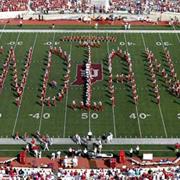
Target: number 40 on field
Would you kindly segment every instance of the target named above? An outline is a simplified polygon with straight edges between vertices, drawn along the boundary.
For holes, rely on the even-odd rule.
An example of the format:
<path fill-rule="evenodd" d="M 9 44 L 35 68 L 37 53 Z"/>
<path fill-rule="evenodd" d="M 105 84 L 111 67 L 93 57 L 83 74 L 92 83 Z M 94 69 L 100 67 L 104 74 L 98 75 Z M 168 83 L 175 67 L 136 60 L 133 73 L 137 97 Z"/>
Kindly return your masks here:
<path fill-rule="evenodd" d="M 152 116 L 150 114 L 142 113 L 137 114 L 135 113 L 131 113 L 129 116 L 130 119 L 135 119 L 140 118 L 141 119 L 145 119 L 150 116 Z"/>

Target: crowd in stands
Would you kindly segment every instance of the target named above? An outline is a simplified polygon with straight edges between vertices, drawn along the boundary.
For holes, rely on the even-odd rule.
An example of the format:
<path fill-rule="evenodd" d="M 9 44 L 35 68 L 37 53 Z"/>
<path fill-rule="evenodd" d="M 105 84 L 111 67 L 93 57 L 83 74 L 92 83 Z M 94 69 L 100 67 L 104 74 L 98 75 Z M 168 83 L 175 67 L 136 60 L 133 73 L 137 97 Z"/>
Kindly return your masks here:
<path fill-rule="evenodd" d="M 1 166 L 0 174 L 0 178 L 2 179 L 6 177 L 6 178 L 13 179 L 29 179 L 27 178 L 34 179 L 41 179 L 51 180 L 55 179 L 68 180 L 68 179 L 73 180 L 79 180 L 92 179 L 96 180 L 101 179 L 119 179 L 117 180 L 125 179 L 142 180 L 149 179 L 147 180 L 168 179 L 179 180 L 180 176 L 180 167 L 162 168 L 129 168 L 125 167 L 120 169 L 113 168 L 115 169 L 65 169 L 59 168 L 59 170 L 53 171 L 52 169 L 48 168 L 18 168 L 6 166 Z"/>
<path fill-rule="evenodd" d="M 137 14 L 143 14 L 143 12 L 146 12 L 148 14 L 152 11 L 165 12 L 169 11 L 170 12 L 180 12 L 180 1 L 178 0 L 136 0 L 138 1 L 130 0 L 113 0 L 113 9 L 120 10 L 126 10 L 130 12 L 128 13 Z"/>
<path fill-rule="evenodd" d="M 67 10 L 69 12 L 74 13 L 79 12 L 83 12 L 90 13 L 97 12 L 101 13 L 106 12 L 103 6 L 97 7 L 93 5 L 91 6 L 84 0 L 0 0 L 0 12 L 3 11 L 21 11 L 30 9 L 34 11 L 40 11 L 46 13 L 50 10 L 58 10 L 58 11 L 62 10 L 63 12 Z M 178 0 L 126 0 L 110 0 L 110 6 L 108 10 L 108 11 L 112 13 L 112 12 L 121 10 L 123 11 L 127 11 L 132 14 L 141 14 L 145 13 L 149 14 L 151 11 L 166 12 L 180 12 L 180 1 Z"/>
<path fill-rule="evenodd" d="M 28 0 L 0 0 L 0 12 L 11 11 L 23 11 L 27 10 L 28 6 Z"/>

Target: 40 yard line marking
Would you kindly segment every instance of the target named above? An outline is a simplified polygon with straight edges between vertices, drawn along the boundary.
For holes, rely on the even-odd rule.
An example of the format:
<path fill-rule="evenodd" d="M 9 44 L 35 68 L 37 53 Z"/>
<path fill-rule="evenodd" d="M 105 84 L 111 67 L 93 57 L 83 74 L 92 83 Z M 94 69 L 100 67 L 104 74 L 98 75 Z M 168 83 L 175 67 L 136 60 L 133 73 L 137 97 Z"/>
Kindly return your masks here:
<path fill-rule="evenodd" d="M 21 106 L 24 93 L 26 85 L 25 84 L 24 91 L 23 90 L 22 95 L 20 101 L 20 106 L 18 108 L 15 121 L 12 133 L 12 135 L 14 135 L 16 126 L 18 119 Z M 33 56 L 34 48 L 36 43 L 37 37 L 37 32 L 35 38 L 32 49 L 32 54 Z M 19 32 L 18 39 L 19 39 L 20 34 Z M 17 45 L 17 41 L 19 40 L 17 40 L 15 45 Z"/>
<path fill-rule="evenodd" d="M 115 115 L 114 106 L 112 106 L 113 122 L 114 134 L 115 139 L 117 137 L 116 130 L 116 119 Z M 109 43 L 107 40 L 107 50 L 108 56 L 110 52 L 109 47 Z M 108 33 L 106 35 L 108 38 Z"/>
<path fill-rule="evenodd" d="M 40 118 L 38 131 L 40 132 L 41 130 L 42 123 L 42 119 L 44 111 L 44 104 L 43 102 L 41 109 L 41 111 Z M 52 46 L 54 45 L 54 44 L 56 32 L 54 32 Z"/>
<path fill-rule="evenodd" d="M 63 138 L 65 138 L 66 129 L 67 117 L 68 101 L 68 97 L 69 91 L 67 88 L 66 99 L 65 106 L 65 110 L 64 123 L 63 134 Z M 69 53 L 71 59 L 72 46 L 72 42 L 71 41 L 70 48 L 70 52 Z M 72 32 L 71 35 L 72 37 Z M 69 83 L 68 84 L 69 86 Z"/>
<path fill-rule="evenodd" d="M 160 113 L 161 120 L 162 122 L 165 135 L 166 139 L 168 137 L 166 128 L 165 123 L 164 117 L 162 111 L 161 106 L 162 105 L 158 104 L 158 108 Z M 141 34 L 142 39 L 145 50 L 147 49 L 147 48 L 143 34 Z M 163 40 L 161 38 L 159 39 Z M 161 42 L 163 44 L 162 40 Z M 159 33 L 159 35 L 160 35 L 160 34 Z"/>
<path fill-rule="evenodd" d="M 138 122 L 139 133 L 141 138 L 142 138 L 142 132 L 140 123 L 139 114 L 138 107 L 136 103 L 135 106 L 136 114 Z M 126 36 L 124 33 L 124 37 L 126 46 L 126 50 L 129 51 L 128 48 Z"/>

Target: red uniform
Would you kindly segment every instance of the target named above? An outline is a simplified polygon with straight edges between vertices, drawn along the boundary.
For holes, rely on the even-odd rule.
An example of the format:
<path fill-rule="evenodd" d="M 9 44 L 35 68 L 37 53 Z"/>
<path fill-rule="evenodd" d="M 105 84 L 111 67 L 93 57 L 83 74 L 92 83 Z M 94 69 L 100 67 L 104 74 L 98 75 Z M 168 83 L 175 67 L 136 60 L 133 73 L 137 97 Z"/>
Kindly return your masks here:
<path fill-rule="evenodd" d="M 16 104 L 18 108 L 20 105 L 20 97 L 19 97 L 17 98 L 16 99 Z"/>
<path fill-rule="evenodd" d="M 55 95 L 52 99 L 54 107 L 55 105 L 56 107 L 56 99 Z"/>
<path fill-rule="evenodd" d="M 62 102 L 63 96 L 61 93 L 58 93 L 58 98 L 60 102 Z"/>

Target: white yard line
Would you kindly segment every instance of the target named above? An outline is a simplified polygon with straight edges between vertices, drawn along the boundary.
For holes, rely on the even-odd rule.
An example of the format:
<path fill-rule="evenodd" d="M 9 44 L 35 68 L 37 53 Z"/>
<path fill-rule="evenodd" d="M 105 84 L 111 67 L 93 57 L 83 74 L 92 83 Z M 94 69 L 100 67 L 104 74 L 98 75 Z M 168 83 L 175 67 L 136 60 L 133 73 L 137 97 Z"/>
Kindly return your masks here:
<path fill-rule="evenodd" d="M 67 89 L 66 95 L 65 108 L 64 122 L 63 133 L 63 138 L 65 138 L 65 137 L 66 133 L 65 135 L 66 131 L 67 117 L 68 103 L 69 94 L 69 90 Z M 71 41 L 69 53 L 69 54 L 71 58 L 72 48 L 72 43 Z"/>
<path fill-rule="evenodd" d="M 180 44 L 180 39 L 178 33 L 175 32 L 177 38 Z M 176 31 L 175 26 L 173 26 L 174 31 Z"/>
<path fill-rule="evenodd" d="M 44 112 L 44 104 L 43 102 L 41 109 L 40 118 L 38 131 L 40 132 L 41 131 L 42 121 L 43 116 Z M 53 47 L 54 45 L 54 44 L 56 32 L 54 32 L 52 44 Z"/>
<path fill-rule="evenodd" d="M 142 133 L 140 121 L 139 115 L 138 106 L 139 105 L 135 104 L 135 109 L 138 122 L 139 133 L 141 138 L 142 138 Z M 124 37 L 126 46 L 126 50 L 129 51 L 128 48 L 126 36 L 124 33 Z"/>
<path fill-rule="evenodd" d="M 160 114 L 161 120 L 162 122 L 165 135 L 166 139 L 168 137 L 165 123 L 164 117 L 162 111 L 161 105 L 159 104 L 158 103 L 158 107 Z M 143 34 L 141 34 L 142 39 L 144 47 L 145 51 L 147 47 L 145 41 Z M 161 40 L 161 42 L 162 42 L 162 41 Z"/>
<path fill-rule="evenodd" d="M 144 33 L 156 33 L 154 34 L 159 33 L 172 33 L 172 34 L 176 33 L 180 33 L 180 30 L 127 30 L 129 31 L 125 30 L 82 30 L 78 29 L 70 30 L 65 29 L 57 30 L 40 29 L 5 29 L 7 30 L 0 29 L 0 32 L 13 33 L 21 32 L 26 33 L 55 33 L 53 32 L 60 33 L 119 33 L 117 34 L 122 33 L 141 33 L 139 34 Z"/>
<path fill-rule="evenodd" d="M 16 126 L 18 120 L 19 114 L 21 107 L 23 97 L 26 85 L 25 83 L 24 91 L 23 89 L 22 95 L 20 99 L 20 106 L 18 108 L 15 121 L 12 133 L 12 135 L 14 135 Z M 32 56 L 34 51 L 34 50 L 37 38 L 37 35 L 39 34 L 36 34 L 33 45 L 32 50 Z M 20 34 L 19 33 L 19 35 L 20 35 Z"/>
<path fill-rule="evenodd" d="M 91 129 L 91 110 L 89 110 L 88 115 L 90 117 L 88 119 L 89 120 L 89 132 L 92 132 L 92 129 Z M 89 33 L 89 39 L 90 39 L 90 33 Z M 92 101 L 91 104 L 92 104 Z M 91 87 L 91 88 L 93 88 Z M 91 86 L 92 86 L 92 85 Z"/>
<path fill-rule="evenodd" d="M 114 107 L 113 105 L 112 108 L 113 121 L 114 135 L 115 139 L 117 137 L 116 128 L 116 120 Z M 110 52 L 109 43 L 107 40 L 107 50 L 108 56 Z M 108 37 L 108 32 L 107 35 Z M 107 58 L 108 58 L 108 57 L 107 56 Z"/>
<path fill-rule="evenodd" d="M 3 33 L 6 27 L 6 23 L 3 27 L 2 31 L 3 30 L 2 32 L 1 30 L 0 39 L 1 40 Z"/>

